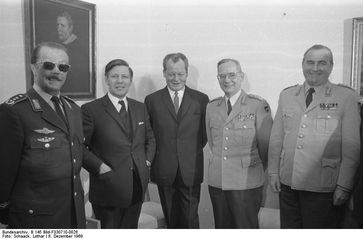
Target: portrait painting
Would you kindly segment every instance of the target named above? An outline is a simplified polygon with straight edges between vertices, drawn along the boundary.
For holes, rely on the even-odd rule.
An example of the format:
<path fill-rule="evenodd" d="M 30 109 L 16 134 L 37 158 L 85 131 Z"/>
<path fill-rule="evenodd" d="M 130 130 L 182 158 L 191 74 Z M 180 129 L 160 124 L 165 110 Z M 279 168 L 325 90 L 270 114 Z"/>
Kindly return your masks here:
<path fill-rule="evenodd" d="M 96 84 L 95 74 L 95 5 L 87 2 L 76 0 L 25 0 L 25 17 L 28 23 L 25 28 L 25 32 L 28 43 L 25 44 L 31 48 L 26 49 L 27 67 L 30 65 L 31 50 L 38 44 L 42 42 L 56 42 L 65 46 L 68 50 L 70 69 L 67 75 L 67 79 L 61 91 L 65 95 L 77 100 L 86 100 L 95 98 L 95 82 Z M 27 87 L 30 88 L 33 82 L 31 73 L 27 69 Z"/>

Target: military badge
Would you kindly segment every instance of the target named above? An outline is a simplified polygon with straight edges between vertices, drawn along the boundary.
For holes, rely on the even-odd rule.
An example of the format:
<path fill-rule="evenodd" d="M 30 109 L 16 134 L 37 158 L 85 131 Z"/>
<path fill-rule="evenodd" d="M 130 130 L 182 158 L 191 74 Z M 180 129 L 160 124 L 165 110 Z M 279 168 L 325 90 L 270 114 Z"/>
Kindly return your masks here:
<path fill-rule="evenodd" d="M 42 109 L 38 100 L 39 99 L 32 99 L 31 102 L 32 107 L 34 111 L 41 111 Z"/>
<path fill-rule="evenodd" d="M 240 121 L 254 120 L 255 118 L 255 114 L 253 113 L 249 113 L 245 115 L 240 114 L 239 117 Z"/>
<path fill-rule="evenodd" d="M 270 112 L 270 108 L 267 104 L 265 107 L 264 105 L 264 108 L 266 112 Z"/>
<path fill-rule="evenodd" d="M 320 109 L 323 110 L 336 110 L 338 107 L 338 103 L 320 103 Z"/>
<path fill-rule="evenodd" d="M 47 143 L 52 141 L 56 138 L 54 137 L 42 137 L 44 138 L 39 138 L 36 140 L 43 143 Z"/>
<path fill-rule="evenodd" d="M 43 129 L 38 129 L 34 130 L 34 132 L 42 134 L 50 134 L 55 132 L 55 130 L 51 130 L 47 128 L 44 127 Z"/>

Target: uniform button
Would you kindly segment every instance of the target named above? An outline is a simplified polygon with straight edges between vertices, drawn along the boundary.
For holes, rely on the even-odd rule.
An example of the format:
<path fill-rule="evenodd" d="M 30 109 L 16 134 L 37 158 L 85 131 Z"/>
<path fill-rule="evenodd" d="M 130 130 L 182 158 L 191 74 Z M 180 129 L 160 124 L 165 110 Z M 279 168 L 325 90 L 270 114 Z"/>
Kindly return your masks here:
<path fill-rule="evenodd" d="M 329 119 L 332 117 L 329 115 L 326 117 Z"/>
<path fill-rule="evenodd" d="M 309 116 L 306 114 L 304 114 L 303 117 L 307 118 Z"/>
<path fill-rule="evenodd" d="M 76 179 L 76 176 L 74 174 L 74 179 Z"/>
<path fill-rule="evenodd" d="M 223 157 L 224 160 L 228 160 L 227 159 L 226 155 L 225 157 Z"/>
<path fill-rule="evenodd" d="M 225 140 L 228 140 L 230 138 L 226 137 L 225 136 Z"/>
<path fill-rule="evenodd" d="M 230 129 L 227 127 L 224 129 L 228 131 Z"/>
<path fill-rule="evenodd" d="M 74 196 L 77 196 L 77 192 L 74 192 Z"/>
<path fill-rule="evenodd" d="M 248 127 L 245 125 L 243 125 L 243 128 L 246 129 Z"/>
<path fill-rule="evenodd" d="M 224 150 L 228 150 L 228 147 L 224 147 Z"/>
<path fill-rule="evenodd" d="M 47 142 L 44 146 L 46 147 L 44 148 L 49 148 L 50 146 L 49 142 L 48 144 Z"/>
<path fill-rule="evenodd" d="M 71 146 L 74 146 L 74 144 L 75 143 L 71 142 Z"/>
<path fill-rule="evenodd" d="M 130 167 L 130 170 L 133 170 L 133 167 Z"/>
<path fill-rule="evenodd" d="M 303 134 L 299 134 L 298 138 L 299 137 L 300 138 L 304 138 L 304 135 Z"/>
<path fill-rule="evenodd" d="M 31 209 L 27 212 L 29 212 L 29 214 L 33 214 L 35 212 Z"/>
<path fill-rule="evenodd" d="M 306 128 L 306 125 L 304 124 L 300 126 L 303 128 Z"/>
<path fill-rule="evenodd" d="M 302 149 L 303 147 L 304 146 L 300 145 L 296 147 L 299 149 Z"/>
<path fill-rule="evenodd" d="M 76 163 L 76 159 L 73 159 L 73 162 Z"/>

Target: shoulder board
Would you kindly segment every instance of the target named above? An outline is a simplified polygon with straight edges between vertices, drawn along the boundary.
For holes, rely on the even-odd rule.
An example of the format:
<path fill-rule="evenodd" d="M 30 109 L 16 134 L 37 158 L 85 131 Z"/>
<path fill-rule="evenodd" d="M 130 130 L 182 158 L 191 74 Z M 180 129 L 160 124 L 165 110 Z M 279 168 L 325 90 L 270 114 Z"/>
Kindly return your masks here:
<path fill-rule="evenodd" d="M 248 97 L 262 101 L 263 101 L 265 100 L 261 97 L 257 95 L 253 94 L 248 94 Z"/>
<path fill-rule="evenodd" d="M 61 96 L 65 98 L 63 99 L 65 99 L 75 104 L 76 104 L 74 100 L 67 96 L 63 95 Z"/>
<path fill-rule="evenodd" d="M 5 100 L 5 104 L 10 105 L 10 106 L 15 105 L 15 104 L 20 102 L 28 98 L 26 94 L 18 94 L 10 98 L 6 101 Z"/>
<path fill-rule="evenodd" d="M 353 91 L 356 91 L 354 89 L 346 85 L 342 84 L 341 85 L 340 83 L 336 85 L 342 87 L 349 89 Z"/>
<path fill-rule="evenodd" d="M 224 97 L 220 96 L 222 97 L 218 97 L 210 101 L 209 103 L 211 103 L 218 100 L 220 100 Z"/>
<path fill-rule="evenodd" d="M 299 86 L 297 83 L 296 85 L 290 86 L 283 89 L 283 91 L 291 88 Z"/>

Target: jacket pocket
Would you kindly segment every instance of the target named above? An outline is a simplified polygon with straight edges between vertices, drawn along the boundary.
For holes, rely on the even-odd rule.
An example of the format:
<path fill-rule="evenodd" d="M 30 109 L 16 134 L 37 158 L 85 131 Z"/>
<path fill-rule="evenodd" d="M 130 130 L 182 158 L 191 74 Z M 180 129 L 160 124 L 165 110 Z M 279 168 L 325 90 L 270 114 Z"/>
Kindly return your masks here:
<path fill-rule="evenodd" d="M 241 160 L 242 168 L 254 167 L 258 165 L 259 164 L 261 164 L 261 160 L 258 158 L 242 158 Z"/>
<path fill-rule="evenodd" d="M 287 131 L 291 130 L 293 127 L 293 122 L 294 112 L 290 111 L 285 111 L 282 113 L 283 123 L 284 129 Z"/>
<path fill-rule="evenodd" d="M 335 159 L 333 159 L 323 158 L 321 164 L 322 167 L 321 180 L 322 187 L 335 187 L 337 180 L 339 168 L 339 161 Z"/>

